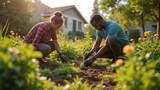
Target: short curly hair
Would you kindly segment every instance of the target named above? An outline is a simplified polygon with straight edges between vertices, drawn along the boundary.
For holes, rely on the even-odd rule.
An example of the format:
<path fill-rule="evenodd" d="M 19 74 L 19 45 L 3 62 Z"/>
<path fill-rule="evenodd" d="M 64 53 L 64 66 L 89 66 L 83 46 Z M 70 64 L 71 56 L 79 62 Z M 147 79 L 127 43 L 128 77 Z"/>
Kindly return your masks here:
<path fill-rule="evenodd" d="M 97 15 L 93 15 L 90 21 L 91 25 L 94 21 L 97 23 L 101 21 L 102 19 L 103 21 L 103 19 L 101 15 L 95 14 Z"/>

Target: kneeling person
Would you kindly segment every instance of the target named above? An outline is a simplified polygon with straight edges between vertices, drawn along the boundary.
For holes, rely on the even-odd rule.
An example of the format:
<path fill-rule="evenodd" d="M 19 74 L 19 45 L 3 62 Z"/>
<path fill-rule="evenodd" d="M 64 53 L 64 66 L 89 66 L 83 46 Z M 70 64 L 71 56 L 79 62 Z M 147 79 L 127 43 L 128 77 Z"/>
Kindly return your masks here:
<path fill-rule="evenodd" d="M 44 58 L 49 55 L 52 51 L 56 50 L 59 54 L 61 58 L 62 62 L 67 62 L 67 57 L 62 54 L 61 50 L 57 41 L 56 31 L 62 26 L 63 22 L 62 13 L 58 11 L 54 13 L 50 20 L 50 22 L 41 22 L 33 26 L 33 27 L 27 35 L 25 39 L 24 38 L 24 43 L 32 44 L 34 46 L 34 50 L 39 51 L 43 54 L 43 57 L 41 58 L 39 58 L 40 64 L 42 61 L 43 63 L 42 58 Z M 52 37 L 52 41 L 50 40 Z"/>
<path fill-rule="evenodd" d="M 123 54 L 122 50 L 125 45 L 129 44 L 129 41 L 126 35 L 121 26 L 117 23 L 113 21 L 106 21 L 99 15 L 94 15 L 91 19 L 90 23 L 91 23 L 93 27 L 97 30 L 96 32 L 97 36 L 96 38 L 96 42 L 93 47 L 90 51 L 85 53 L 85 56 L 84 54 L 86 61 L 84 63 L 85 66 L 90 66 L 96 59 L 97 58 L 108 58 L 113 59 L 112 62 L 115 62 L 118 58 L 119 56 L 123 56 Z M 105 39 L 105 43 L 101 48 L 100 46 L 102 39 Z M 90 55 L 93 55 L 91 54 L 95 52 L 98 52 L 95 55 L 89 58 Z"/>

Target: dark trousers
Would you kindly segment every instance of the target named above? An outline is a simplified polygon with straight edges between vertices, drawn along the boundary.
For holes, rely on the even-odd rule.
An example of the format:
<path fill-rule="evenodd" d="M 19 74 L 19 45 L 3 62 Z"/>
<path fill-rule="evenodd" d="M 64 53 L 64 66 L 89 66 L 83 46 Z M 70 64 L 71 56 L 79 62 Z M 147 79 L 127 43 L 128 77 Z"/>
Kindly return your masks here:
<path fill-rule="evenodd" d="M 39 43 L 38 46 L 37 50 L 41 52 L 43 54 L 43 58 L 47 56 L 53 51 L 55 50 L 54 46 L 53 41 L 51 41 L 47 43 Z"/>
<path fill-rule="evenodd" d="M 119 37 L 111 36 L 113 37 L 109 37 L 106 41 L 105 43 L 107 43 L 101 47 L 97 50 L 97 52 L 104 46 L 108 49 L 105 49 L 105 53 L 99 57 L 97 58 L 102 58 L 117 59 L 119 55 L 120 56 L 123 56 L 123 47 L 128 44 L 124 41 L 118 38 Z"/>

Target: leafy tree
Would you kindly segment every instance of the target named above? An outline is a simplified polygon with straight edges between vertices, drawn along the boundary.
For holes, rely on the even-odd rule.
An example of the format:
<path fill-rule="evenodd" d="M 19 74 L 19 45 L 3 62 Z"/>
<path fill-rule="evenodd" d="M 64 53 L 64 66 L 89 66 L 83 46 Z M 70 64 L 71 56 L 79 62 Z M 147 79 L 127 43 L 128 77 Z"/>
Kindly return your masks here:
<path fill-rule="evenodd" d="M 139 25 L 139 23 L 141 23 L 143 26 L 143 19 L 146 24 L 149 20 L 155 21 L 156 19 L 157 23 L 157 31 L 158 35 L 160 33 L 159 26 L 160 18 L 159 20 L 160 14 L 159 15 L 160 11 L 160 0 L 113 0 L 115 1 L 111 0 L 102 0 L 99 2 L 100 8 L 103 12 L 104 12 L 108 14 L 112 14 L 118 12 L 120 13 L 118 15 L 125 17 L 123 18 L 124 21 L 121 22 L 125 23 L 125 22 L 129 23 L 127 22 L 128 20 L 131 25 Z M 140 16 L 142 21 L 140 22 L 140 18 L 139 18 Z M 121 17 L 120 18 L 122 19 Z"/>
<path fill-rule="evenodd" d="M 0 0 L 0 24 L 5 25 L 5 23 L 7 20 L 8 18 L 9 20 L 10 28 L 16 32 L 20 32 L 20 31 L 24 30 L 25 27 L 29 24 L 31 15 L 30 14 L 31 10 L 32 12 L 31 4 L 31 0 Z"/>
<path fill-rule="evenodd" d="M 88 32 L 89 32 L 89 33 L 91 36 L 91 38 L 96 39 L 96 31 L 94 27 L 93 28 L 91 24 L 88 24 L 85 28 L 85 33 Z"/>
<path fill-rule="evenodd" d="M 150 20 L 157 21 L 157 34 L 160 34 L 160 0 L 129 0 L 131 3 L 131 7 L 133 7 L 134 8 L 136 12 L 143 13 L 141 14 L 146 15 L 143 17 L 146 17 Z"/>
<path fill-rule="evenodd" d="M 92 11 L 92 15 L 90 16 L 93 16 L 95 14 L 99 14 L 99 8 L 97 4 L 98 0 L 95 0 L 94 3 Z"/>

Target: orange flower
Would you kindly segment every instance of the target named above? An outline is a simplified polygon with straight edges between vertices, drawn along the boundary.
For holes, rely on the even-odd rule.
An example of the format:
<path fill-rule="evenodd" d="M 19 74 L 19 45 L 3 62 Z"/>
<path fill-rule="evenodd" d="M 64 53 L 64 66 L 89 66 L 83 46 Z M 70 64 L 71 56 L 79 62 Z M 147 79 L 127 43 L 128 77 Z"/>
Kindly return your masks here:
<path fill-rule="evenodd" d="M 123 59 L 118 59 L 116 62 L 116 66 L 119 66 L 123 64 Z"/>
<path fill-rule="evenodd" d="M 134 52 L 135 50 L 135 48 L 133 46 L 127 45 L 125 47 L 124 45 L 123 52 L 124 53 L 129 53 L 129 54 Z"/>
<path fill-rule="evenodd" d="M 156 46 L 151 46 L 151 48 L 154 48 Z"/>
<path fill-rule="evenodd" d="M 60 40 L 57 40 L 57 42 L 60 42 Z"/>
<path fill-rule="evenodd" d="M 157 37 L 155 36 L 159 36 L 159 34 L 155 34 L 154 36 Z"/>
<path fill-rule="evenodd" d="M 20 38 L 22 36 L 19 35 L 18 37 Z"/>

